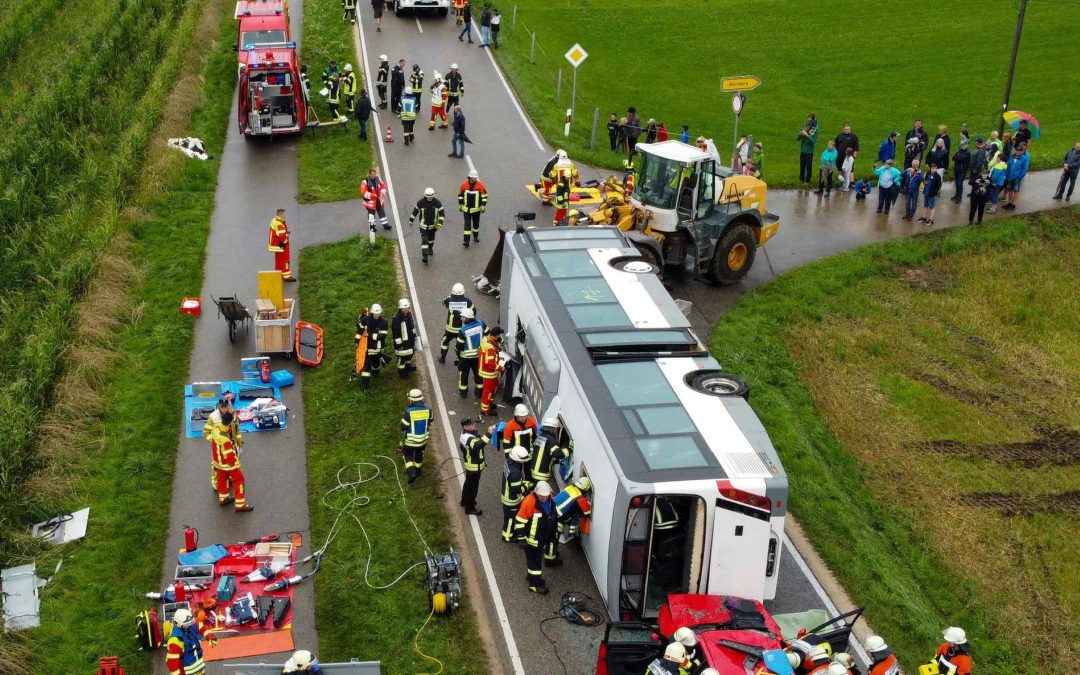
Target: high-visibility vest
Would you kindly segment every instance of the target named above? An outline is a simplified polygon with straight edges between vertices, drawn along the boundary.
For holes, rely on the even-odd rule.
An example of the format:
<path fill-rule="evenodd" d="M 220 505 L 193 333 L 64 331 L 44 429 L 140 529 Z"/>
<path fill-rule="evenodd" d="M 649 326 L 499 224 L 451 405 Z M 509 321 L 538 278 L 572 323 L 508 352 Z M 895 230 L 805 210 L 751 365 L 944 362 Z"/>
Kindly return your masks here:
<path fill-rule="evenodd" d="M 462 323 L 461 311 L 467 308 L 471 309 L 475 307 L 472 300 L 466 296 L 449 295 L 442 301 L 448 312 L 445 329 L 447 333 L 456 333 L 460 331 Z"/>
<path fill-rule="evenodd" d="M 379 204 L 385 202 L 387 192 L 386 183 L 377 176 L 374 178 L 366 178 L 361 182 L 360 187 L 363 203 L 366 209 L 373 212 Z"/>
<path fill-rule="evenodd" d="M 269 234 L 268 250 L 271 252 L 283 252 L 288 244 L 288 229 L 285 219 L 279 216 L 275 216 L 270 225 Z"/>
<path fill-rule="evenodd" d="M 355 74 L 351 72 L 344 74 L 342 82 L 343 93 L 347 96 L 351 96 L 355 94 L 356 88 Z"/>
<path fill-rule="evenodd" d="M 458 335 L 457 342 L 457 353 L 459 358 L 468 359 L 477 358 L 481 341 L 483 337 L 485 329 L 484 323 L 479 320 L 474 320 L 469 323 L 463 325 Z"/>
<path fill-rule="evenodd" d="M 401 421 L 402 429 L 405 434 L 404 445 L 408 447 L 421 447 L 427 444 L 430 437 L 430 427 L 432 420 L 432 412 L 429 406 L 423 404 L 419 404 L 406 409 Z"/>
<path fill-rule="evenodd" d="M 411 97 L 402 97 L 401 104 L 400 119 L 403 121 L 414 121 L 417 115 L 416 108 L 417 103 L 415 98 Z"/>
<path fill-rule="evenodd" d="M 419 216 L 420 229 L 438 229 L 442 227 L 445 217 L 443 207 L 440 201 L 436 197 L 430 200 L 426 197 L 422 197 L 415 205 L 409 222 L 411 224 L 416 221 Z"/>
<path fill-rule="evenodd" d="M 478 372 L 479 376 L 484 379 L 489 379 L 498 377 L 502 369 L 499 362 L 498 349 L 498 342 L 490 335 L 484 337 L 481 342 L 479 351 Z"/>
<path fill-rule="evenodd" d="M 458 198 L 460 210 L 465 213 L 475 213 L 482 212 L 486 209 L 487 199 L 486 187 L 479 179 L 471 184 L 469 178 L 463 182 L 459 188 L 459 196 Z"/>
<path fill-rule="evenodd" d="M 586 517 L 591 515 L 591 504 L 580 489 L 575 485 L 571 484 L 557 494 L 554 498 L 557 516 L 561 520 L 570 519 L 576 517 Z"/>
<path fill-rule="evenodd" d="M 516 446 L 525 447 L 531 454 L 537 432 L 537 426 L 535 420 L 531 417 L 527 417 L 525 423 L 519 423 L 515 417 L 505 424 L 503 432 L 503 443 L 502 445 L 504 452 L 508 454 L 511 449 Z"/>
<path fill-rule="evenodd" d="M 448 95 L 446 86 L 442 84 L 433 85 L 432 91 L 431 104 L 434 107 L 445 107 Z"/>
<path fill-rule="evenodd" d="M 212 443 L 218 426 L 222 425 L 222 415 L 220 409 L 215 407 L 214 411 L 210 414 L 203 428 L 203 434 L 205 439 Z M 234 415 L 232 424 L 228 427 L 228 435 L 235 445 L 239 447 L 243 445 L 243 439 L 238 416 Z"/>
<path fill-rule="evenodd" d="M 187 675 L 198 675 L 205 672 L 205 665 L 201 643 L 199 629 L 194 625 L 185 628 L 175 624 L 167 640 L 167 648 L 166 667 L 171 675 L 179 675 L 182 671 Z"/>
<path fill-rule="evenodd" d="M 482 471 L 486 466 L 484 449 L 490 438 L 486 435 L 480 436 L 468 431 L 462 433 L 459 439 L 459 448 L 461 453 L 464 470 L 472 472 Z"/>
<path fill-rule="evenodd" d="M 229 429 L 224 424 L 219 424 L 212 437 L 212 465 L 219 470 L 228 471 L 240 468 L 241 465 L 239 455 L 233 441 L 228 435 Z"/>
<path fill-rule="evenodd" d="M 423 71 L 414 71 L 410 76 L 410 86 L 412 91 L 418 99 L 423 90 Z"/>

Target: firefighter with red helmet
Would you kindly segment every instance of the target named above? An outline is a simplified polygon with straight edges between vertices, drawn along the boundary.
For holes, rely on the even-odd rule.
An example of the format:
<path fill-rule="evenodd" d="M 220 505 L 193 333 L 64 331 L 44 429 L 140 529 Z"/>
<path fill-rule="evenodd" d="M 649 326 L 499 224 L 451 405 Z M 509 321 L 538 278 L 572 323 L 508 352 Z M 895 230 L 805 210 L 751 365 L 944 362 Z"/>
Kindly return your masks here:
<path fill-rule="evenodd" d="M 274 254 L 274 268 L 282 273 L 282 278 L 286 281 L 296 281 L 296 277 L 292 274 L 290 262 L 291 257 L 288 226 L 285 217 L 286 209 L 277 209 L 276 214 L 269 227 L 269 235 L 268 250 Z"/>

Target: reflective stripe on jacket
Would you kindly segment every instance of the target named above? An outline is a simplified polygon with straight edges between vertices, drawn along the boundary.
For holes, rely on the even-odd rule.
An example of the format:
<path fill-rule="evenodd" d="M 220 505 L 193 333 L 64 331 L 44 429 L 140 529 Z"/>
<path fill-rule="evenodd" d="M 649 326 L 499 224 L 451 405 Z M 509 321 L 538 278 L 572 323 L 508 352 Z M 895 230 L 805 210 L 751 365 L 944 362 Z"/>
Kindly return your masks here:
<path fill-rule="evenodd" d="M 461 311 L 467 308 L 474 309 L 474 304 L 472 300 L 466 296 L 462 295 L 450 295 L 443 299 L 444 307 L 448 309 L 447 322 L 445 328 L 446 332 L 451 333 L 456 333 L 460 330 L 462 323 Z"/>
<path fill-rule="evenodd" d="M 429 406 L 423 404 L 419 404 L 406 409 L 401 421 L 402 429 L 405 435 L 404 445 L 408 447 L 420 447 L 426 445 L 430 437 L 430 429 L 432 422 L 432 412 Z"/>
<path fill-rule="evenodd" d="M 467 179 L 460 185 L 458 200 L 461 212 L 470 213 L 483 212 L 486 208 L 488 198 L 485 185 L 479 180 L 470 183 L 471 179 Z"/>
<path fill-rule="evenodd" d="M 477 358 L 481 341 L 485 331 L 485 326 L 483 322 L 479 320 L 474 320 L 467 324 L 464 324 L 458 334 L 456 345 L 456 351 L 459 357 L 465 359 Z"/>
<path fill-rule="evenodd" d="M 497 341 L 490 335 L 484 337 L 481 341 L 479 352 L 479 359 L 478 368 L 479 376 L 484 379 L 489 379 L 498 377 L 503 369 L 499 362 Z"/>
<path fill-rule="evenodd" d="M 463 432 L 459 439 L 459 448 L 461 453 L 464 470 L 472 472 L 482 471 L 486 466 L 484 449 L 490 440 L 488 435 L 478 436 L 471 432 Z"/>
<path fill-rule="evenodd" d="M 525 541 L 531 546 L 539 546 L 552 540 L 557 525 L 554 504 L 550 499 L 544 503 L 538 498 L 535 492 L 530 492 L 522 501 L 514 520 L 515 532 L 520 533 L 524 529 Z"/>
<path fill-rule="evenodd" d="M 283 252 L 289 242 L 287 225 L 285 219 L 279 216 L 275 216 L 270 225 L 269 234 L 268 250 L 271 252 Z"/>
<path fill-rule="evenodd" d="M 502 490 L 501 499 L 503 505 L 510 506 L 515 506 L 521 503 L 525 493 L 524 480 L 525 467 L 521 463 L 508 459 L 504 462 L 502 476 Z"/>
<path fill-rule="evenodd" d="M 239 455 L 233 442 L 229 435 L 229 428 L 220 423 L 215 430 L 212 440 L 213 445 L 212 450 L 212 463 L 215 468 L 227 471 L 240 468 L 241 465 Z"/>

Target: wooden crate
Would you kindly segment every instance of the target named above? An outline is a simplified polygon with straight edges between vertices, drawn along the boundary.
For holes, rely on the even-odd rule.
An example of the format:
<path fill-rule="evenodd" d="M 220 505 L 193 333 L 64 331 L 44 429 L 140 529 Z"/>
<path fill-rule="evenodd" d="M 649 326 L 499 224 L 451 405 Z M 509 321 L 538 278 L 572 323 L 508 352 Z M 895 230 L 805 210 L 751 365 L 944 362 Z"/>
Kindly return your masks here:
<path fill-rule="evenodd" d="M 259 318 L 255 319 L 256 345 L 256 351 L 260 353 L 273 353 L 277 352 L 286 353 L 293 351 L 294 329 L 294 303 L 293 299 L 285 298 L 284 303 L 284 309 L 279 312 L 276 318 Z"/>

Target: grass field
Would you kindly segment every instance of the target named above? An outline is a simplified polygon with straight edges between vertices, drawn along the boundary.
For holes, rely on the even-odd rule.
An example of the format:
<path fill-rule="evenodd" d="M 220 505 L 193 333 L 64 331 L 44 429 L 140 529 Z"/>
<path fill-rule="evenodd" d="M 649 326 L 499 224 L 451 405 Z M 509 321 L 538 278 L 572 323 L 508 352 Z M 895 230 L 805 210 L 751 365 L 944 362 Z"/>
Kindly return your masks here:
<path fill-rule="evenodd" d="M 232 4 L 215 0 L 189 4 L 182 14 L 164 16 L 173 46 L 150 60 L 178 77 L 170 97 L 171 82 L 159 81 L 146 100 L 168 107 L 145 147 L 136 153 L 139 180 L 130 187 L 116 185 L 116 198 L 127 196 L 121 214 L 110 213 L 117 236 L 86 252 L 96 256 L 93 274 L 87 275 L 71 308 L 48 305 L 45 312 L 68 332 L 55 369 L 61 374 L 44 414 L 32 420 L 32 474 L 11 500 L 4 494 L 4 509 L 14 508 L 19 516 L 4 522 L 4 565 L 36 557 L 38 573 L 47 576 L 61 554 L 65 563 L 54 581 L 42 593 L 42 627 L 25 634 L 0 633 L 0 670 L 6 674 L 95 672 L 98 655 L 118 654 L 128 673 L 151 672 L 151 655 L 134 651 L 133 616 L 147 605 L 127 589 L 156 590 L 168 516 L 168 487 L 171 483 L 182 390 L 193 336 L 190 320 L 176 311 L 181 296 L 198 294 L 218 163 L 194 161 L 164 146 L 165 137 L 189 134 L 203 138 L 211 155 L 221 154 L 235 79 L 235 57 L 217 37 L 232 35 Z M 27 540 L 28 523 L 87 506 L 92 510 L 86 539 L 57 549 L 45 549 Z M 85 156 L 89 165 L 108 163 L 108 156 Z"/>
<path fill-rule="evenodd" d="M 325 328 L 325 360 L 319 368 L 306 371 L 303 382 L 308 450 L 308 484 L 314 546 L 322 545 L 339 513 L 344 513 L 316 580 L 316 618 L 320 641 L 319 657 L 326 661 L 356 657 L 381 660 L 384 673 L 439 672 L 438 663 L 418 655 L 413 640 L 429 615 L 424 567 L 405 570 L 424 559 L 425 544 L 432 551 L 446 553 L 452 542 L 437 480 L 438 460 L 429 446 L 423 476 L 412 486 L 405 485 L 403 465 L 396 448 L 401 439 L 400 421 L 408 390 L 418 384 L 398 378 L 391 362 L 367 392 L 359 390 L 359 380 L 350 380 L 354 359 L 354 324 L 360 309 L 377 301 L 390 313 L 401 293 L 394 271 L 397 246 L 382 238 L 374 250 L 360 238 L 303 251 L 301 255 L 301 302 L 307 319 Z M 419 649 L 444 663 L 444 673 L 483 673 L 488 669 L 471 612 L 463 610 L 448 617 L 433 616 L 418 640 Z M 364 483 L 331 492 L 340 482 L 360 481 Z M 399 582 L 387 589 L 379 589 L 404 574 Z M 341 511 L 354 498 L 354 506 Z"/>
<path fill-rule="evenodd" d="M 935 134 L 938 123 L 948 124 L 955 145 L 962 123 L 968 123 L 973 136 L 990 131 L 1000 106 L 1016 21 L 1016 3 L 960 0 L 911 13 L 845 0 L 809 5 L 772 0 L 749 3 L 732 0 L 502 0 L 504 46 L 496 54 L 545 139 L 581 160 L 612 168 L 620 161 L 609 151 L 605 124 L 611 111 L 624 115 L 628 106 L 635 105 L 643 122 L 651 117 L 665 122 L 673 139 L 687 123 L 693 140 L 698 134 L 714 138 L 725 162 L 730 159 L 734 120 L 729 95 L 720 92 L 720 77 L 756 74 L 764 83 L 749 94 L 740 130 L 763 142 L 766 159 L 765 179 L 773 185 L 792 186 L 797 180 L 799 147 L 795 139 L 810 110 L 816 112 L 822 125 L 817 155 L 848 121 L 860 139 L 863 159 L 856 167 L 867 168 L 890 131 L 905 133 L 919 115 Z M 1080 125 L 1072 95 L 1080 89 L 1080 69 L 1073 67 L 1068 44 L 1080 26 L 1080 4 L 1069 2 L 1029 3 L 1010 107 L 1029 111 L 1041 121 L 1044 140 L 1032 144 L 1033 167 L 1053 167 L 1080 136 Z M 572 68 L 563 56 L 576 41 L 590 54 L 578 73 L 576 118 L 569 142 L 562 135 L 565 111 L 570 105 Z M 600 109 L 597 152 L 588 152 L 594 107 Z M 535 65 L 530 64 L 530 32 L 536 32 Z M 556 99 L 557 69 L 562 68 L 561 95 Z M 512 27 L 513 6 L 517 6 L 517 30 Z"/>
<path fill-rule="evenodd" d="M 965 227 L 861 249 L 798 269 L 744 298 L 715 328 L 709 347 L 725 367 L 750 379 L 754 404 L 782 457 L 791 480 L 791 507 L 821 554 L 871 622 L 898 651 L 909 673 L 932 653 L 946 624 L 966 627 L 979 673 L 1073 673 L 1080 633 L 1077 525 L 1080 505 L 1080 305 L 1075 292 L 1080 282 L 1080 210 L 1062 210 L 973 228 Z"/>
<path fill-rule="evenodd" d="M 306 132 L 299 147 L 299 186 L 298 199 L 301 203 L 328 202 L 358 198 L 358 184 L 372 164 L 372 149 L 369 143 L 358 138 L 359 130 L 352 110 L 345 110 L 342 96 L 342 113 L 350 119 L 347 128 L 331 127 L 317 131 L 315 135 Z M 339 2 L 305 3 L 302 48 L 302 61 L 307 65 L 311 84 L 311 102 L 318 116 L 323 121 L 330 121 L 330 113 L 324 98 L 317 93 L 322 87 L 320 75 L 331 59 L 335 59 L 342 70 L 347 62 L 353 65 L 357 78 L 357 92 L 367 84 L 362 64 L 356 59 L 353 38 L 356 27 L 341 21 L 342 12 Z M 369 119 L 369 136 L 379 130 L 372 130 Z M 367 8 L 361 5 L 357 11 Z"/>

